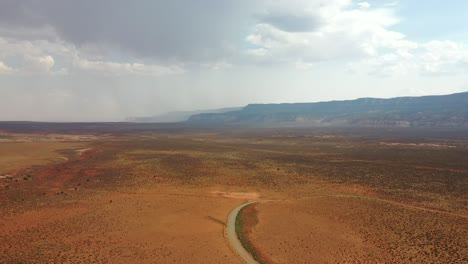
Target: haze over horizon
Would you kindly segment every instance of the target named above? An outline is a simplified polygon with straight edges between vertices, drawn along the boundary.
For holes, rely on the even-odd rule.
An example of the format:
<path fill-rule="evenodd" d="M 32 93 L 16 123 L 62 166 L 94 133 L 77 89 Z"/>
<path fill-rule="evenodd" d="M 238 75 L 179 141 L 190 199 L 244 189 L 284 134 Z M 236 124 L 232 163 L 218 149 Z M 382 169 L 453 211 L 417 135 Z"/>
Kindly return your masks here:
<path fill-rule="evenodd" d="M 376 97 L 382 98 L 444 94 L 468 91 L 468 20 L 465 16 L 468 2 L 459 0 L 447 2 L 433 0 L 421 2 L 406 0 L 395 1 L 307 0 L 285 1 L 281 0 L 231 1 L 222 0 L 174 1 L 146 0 L 136 1 L 112 0 L 93 1 L 3 0 L 0 4 L 0 120 L 59 121 L 120 121 L 129 116 L 150 116 L 172 111 L 184 111 L 242 106 L 252 103 L 277 103 L 310 102 Z"/>

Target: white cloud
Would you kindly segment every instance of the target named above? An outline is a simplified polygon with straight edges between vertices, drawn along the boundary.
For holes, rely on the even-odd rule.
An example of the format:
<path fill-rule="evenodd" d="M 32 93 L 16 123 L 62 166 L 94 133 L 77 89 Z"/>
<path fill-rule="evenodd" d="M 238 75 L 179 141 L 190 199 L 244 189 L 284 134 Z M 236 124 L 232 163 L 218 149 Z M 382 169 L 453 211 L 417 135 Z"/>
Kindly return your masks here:
<path fill-rule="evenodd" d="M 0 74 L 9 74 L 13 72 L 13 69 L 1 61 L 0 62 Z"/>
<path fill-rule="evenodd" d="M 148 64 L 130 61 L 124 62 L 116 62 L 110 61 L 102 56 L 95 58 L 89 58 L 82 54 L 80 50 L 71 44 L 60 41 L 53 41 L 39 40 L 33 41 L 12 39 L 0 38 L 0 59 L 6 59 L 16 61 L 19 65 L 15 71 L 3 63 L 0 67 L 0 73 L 35 74 L 64 75 L 77 70 L 91 72 L 98 74 L 113 75 L 136 75 L 157 76 L 169 74 L 179 74 L 184 72 L 183 67 L 176 65 L 168 65 Z M 60 59 L 60 65 L 57 65 L 56 59 Z"/>
<path fill-rule="evenodd" d="M 301 70 L 308 70 L 312 69 L 313 65 L 312 63 L 307 63 L 300 60 L 299 60 L 295 62 L 295 65 L 294 63 L 296 69 Z"/>
<path fill-rule="evenodd" d="M 296 10 L 302 10 L 302 15 L 306 14 L 310 20 L 317 21 L 317 27 L 310 31 L 304 32 L 296 32 L 286 31 L 273 24 L 262 22 L 256 25 L 251 33 L 245 40 L 256 47 L 247 52 L 252 55 L 283 61 L 294 61 L 301 60 L 308 62 L 326 60 L 355 58 L 377 53 L 380 48 L 398 48 L 412 45 L 405 38 L 403 34 L 389 30 L 388 28 L 400 22 L 391 9 L 370 9 L 354 8 L 352 1 L 336 0 L 333 1 L 294 1 L 294 4 L 284 3 L 287 8 L 291 13 L 285 14 L 286 10 L 281 10 L 282 15 L 296 16 Z M 363 1 L 359 6 L 367 6 Z"/>
<path fill-rule="evenodd" d="M 53 73 L 53 69 L 55 65 L 54 55 L 50 54 L 49 52 L 60 54 L 62 50 L 57 49 L 57 45 L 53 45 L 46 41 L 32 41 L 12 39 L 2 38 L 0 35 L 0 60 L 15 62 L 16 67 L 14 73 L 19 74 L 42 74 Z"/>
<path fill-rule="evenodd" d="M 466 72 L 468 61 L 468 45 L 451 41 L 441 41 L 419 42 L 413 41 L 403 34 L 391 28 L 401 22 L 395 13 L 396 2 L 385 4 L 383 8 L 372 8 L 368 2 L 360 2 L 354 5 L 352 1 L 339 0 L 329 1 L 293 1 L 292 3 L 281 1 L 276 2 L 268 11 L 270 17 L 276 17 L 274 11 L 282 15 L 281 20 L 289 22 L 284 16 L 297 16 L 298 12 L 302 16 L 306 16 L 312 21 L 318 21 L 315 28 L 308 31 L 291 31 L 277 25 L 278 21 L 271 22 L 264 20 L 256 24 L 251 32 L 245 40 L 254 47 L 246 52 L 258 61 L 273 63 L 309 64 L 324 61 L 348 62 L 354 72 L 367 72 L 372 75 L 385 76 L 417 74 L 421 75 L 442 74 L 454 74 Z"/>
<path fill-rule="evenodd" d="M 384 6 L 389 7 L 393 7 L 399 5 L 399 1 L 393 1 L 395 2 L 391 2 L 384 4 Z"/>
<path fill-rule="evenodd" d="M 200 66 L 213 70 L 224 70 L 228 69 L 233 68 L 234 65 L 225 61 L 218 61 L 220 62 L 208 63 L 204 63 L 200 64 Z"/>
<path fill-rule="evenodd" d="M 410 49 L 399 49 L 363 60 L 355 64 L 351 64 L 352 70 L 368 72 L 374 75 L 383 76 L 402 76 L 415 74 L 432 76 L 452 74 L 468 73 L 468 46 L 464 44 L 451 41 L 429 41 L 431 42 L 421 43 Z"/>
<path fill-rule="evenodd" d="M 105 61 L 94 61 L 77 57 L 76 57 L 73 64 L 76 68 L 94 73 L 100 74 L 111 75 L 135 75 L 154 76 L 158 76 L 172 74 L 180 74 L 184 72 L 183 68 L 179 66 L 163 66 L 154 64 L 150 65 L 139 63 L 121 63 Z"/>
<path fill-rule="evenodd" d="M 451 41 L 431 41 L 422 45 L 423 53 L 419 56 L 422 61 L 422 70 L 428 73 L 451 73 L 459 71 L 464 72 L 468 72 L 468 46 L 463 44 Z"/>
<path fill-rule="evenodd" d="M 371 4 L 367 2 L 361 2 L 357 3 L 358 6 L 363 9 L 367 9 L 371 7 Z"/>
<path fill-rule="evenodd" d="M 25 64 L 23 68 L 23 71 L 30 73 L 49 73 L 54 66 L 55 65 L 55 61 L 53 57 L 49 55 L 36 56 L 32 56 L 28 54 L 25 54 L 24 57 L 26 63 Z"/>
<path fill-rule="evenodd" d="M 350 63 L 360 71 L 366 70 L 375 74 L 381 72 L 401 74 L 409 70 L 424 74 L 458 72 L 464 69 L 467 46 L 453 42 L 435 41 L 428 43 L 418 43 L 392 28 L 401 21 L 395 13 L 395 2 L 373 6 L 368 2 L 358 2 L 350 0 L 262 0 L 255 4 L 256 15 L 250 14 L 258 22 L 245 25 L 250 27 L 250 33 L 244 36 L 248 46 L 242 50 L 232 48 L 229 53 L 215 59 L 205 61 L 179 60 L 160 61 L 149 58 L 137 58 L 118 49 L 118 43 L 113 46 L 109 43 L 87 42 L 82 45 L 76 45 L 61 39 L 55 28 L 49 25 L 42 26 L 35 31 L 27 28 L 20 30 L 21 34 L 12 34 L 13 30 L 0 29 L 0 60 L 6 65 L 15 65 L 14 70 L 7 66 L 3 66 L 3 72 L 22 74 L 71 74 L 76 71 L 83 71 L 109 75 L 134 75 L 157 76 L 183 73 L 186 65 L 218 70 L 232 67 L 238 63 L 243 64 L 253 63 L 293 65 L 297 69 L 309 68 L 313 64 L 325 61 L 334 61 L 345 64 Z M 225 42 L 224 45 L 236 47 L 237 43 Z M 208 54 L 212 50 L 202 49 Z"/>

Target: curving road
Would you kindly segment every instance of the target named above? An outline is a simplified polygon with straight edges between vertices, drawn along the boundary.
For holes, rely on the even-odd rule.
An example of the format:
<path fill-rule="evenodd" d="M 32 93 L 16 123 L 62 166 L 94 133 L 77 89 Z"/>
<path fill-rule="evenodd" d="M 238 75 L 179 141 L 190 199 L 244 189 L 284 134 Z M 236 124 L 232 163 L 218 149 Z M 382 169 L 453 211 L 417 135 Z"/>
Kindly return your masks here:
<path fill-rule="evenodd" d="M 226 223 L 226 227 L 225 234 L 230 243 L 232 249 L 245 263 L 250 264 L 259 264 L 252 256 L 243 246 L 238 237 L 235 228 L 236 224 L 236 220 L 239 213 L 243 208 L 251 204 L 258 203 L 255 201 L 251 202 L 247 202 L 235 208 L 229 215 Z"/>

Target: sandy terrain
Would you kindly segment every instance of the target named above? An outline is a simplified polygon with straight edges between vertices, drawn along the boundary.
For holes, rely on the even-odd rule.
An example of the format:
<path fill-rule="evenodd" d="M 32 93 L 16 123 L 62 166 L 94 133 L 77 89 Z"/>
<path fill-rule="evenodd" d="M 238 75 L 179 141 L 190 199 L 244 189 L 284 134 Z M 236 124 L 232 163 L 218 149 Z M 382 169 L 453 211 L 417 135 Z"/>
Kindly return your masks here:
<path fill-rule="evenodd" d="M 400 145 L 383 145 L 379 142 L 400 142 L 390 138 L 338 135 L 303 134 L 288 131 L 286 136 L 280 131 L 263 130 L 259 131 L 197 132 L 179 132 L 105 136 L 48 136 L 42 141 L 39 135 L 21 137 L 34 142 L 16 141 L 9 134 L 8 143 L 0 143 L 0 189 L 0 263 L 242 263 L 224 236 L 225 226 L 229 213 L 238 206 L 248 201 L 277 199 L 289 201 L 262 204 L 242 210 L 240 218 L 255 254 L 262 256 L 267 262 L 294 263 L 357 261 L 376 261 L 399 262 L 425 261 L 430 262 L 452 261 L 468 258 L 462 247 L 466 243 L 466 220 L 456 216 L 468 213 L 466 192 L 468 181 L 468 141 L 428 140 L 425 144 L 451 144 L 451 148 L 430 147 L 406 140 Z M 389 203 L 351 198 L 333 198 L 293 201 L 300 197 L 333 194 L 367 195 L 393 201 Z M 68 131 L 67 124 L 61 124 L 61 129 Z M 419 211 L 413 207 L 423 207 L 428 211 Z"/>
<path fill-rule="evenodd" d="M 324 197 L 306 200 L 262 203 L 253 205 L 257 211 L 258 223 L 249 228 L 249 236 L 257 251 L 271 259 L 271 263 L 431 263 L 461 263 L 466 260 L 467 254 L 465 246 L 468 242 L 468 219 L 443 213 L 437 213 L 403 207 L 379 201 L 357 198 L 334 197 Z"/>
<path fill-rule="evenodd" d="M 62 155 L 57 151 L 72 148 L 79 146 L 79 143 L 64 143 L 60 142 L 48 143 L 31 142 L 27 143 L 22 142 L 18 143 L 6 142 L 8 143 L 0 143 L 0 175 L 6 174 L 36 165 L 44 164 L 59 160 Z"/>
<path fill-rule="evenodd" d="M 222 198 L 217 196 L 210 196 L 209 192 L 192 192 L 175 188 L 167 187 L 130 193 L 102 193 L 85 200 L 77 199 L 69 199 L 66 205 L 52 206 L 45 204 L 35 211 L 11 216 L 0 220 L 1 239 L 3 244 L 0 248 L 0 261 L 21 261 L 28 263 L 62 262 L 71 263 L 234 263 L 241 263 L 228 246 L 223 235 L 226 213 L 238 204 L 238 200 Z"/>

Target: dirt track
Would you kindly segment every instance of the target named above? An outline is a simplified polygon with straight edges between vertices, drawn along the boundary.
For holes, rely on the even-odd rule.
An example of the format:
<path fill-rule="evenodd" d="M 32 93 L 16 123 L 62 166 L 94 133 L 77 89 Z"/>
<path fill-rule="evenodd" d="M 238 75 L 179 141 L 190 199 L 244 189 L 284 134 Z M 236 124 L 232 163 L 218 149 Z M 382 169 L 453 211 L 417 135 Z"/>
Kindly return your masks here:
<path fill-rule="evenodd" d="M 245 207 L 256 202 L 247 202 L 237 207 L 230 213 L 226 223 L 226 228 L 225 235 L 229 242 L 231 247 L 236 254 L 247 264 L 256 264 L 258 263 L 252 256 L 243 246 L 241 242 L 238 238 L 236 231 L 236 220 L 240 211 Z"/>

